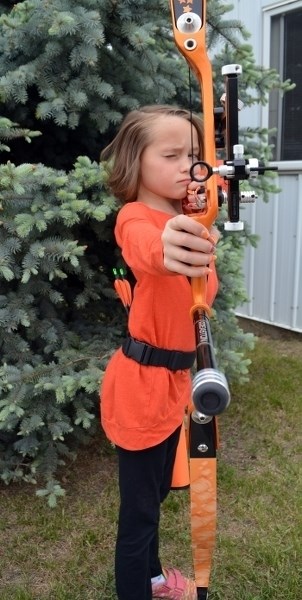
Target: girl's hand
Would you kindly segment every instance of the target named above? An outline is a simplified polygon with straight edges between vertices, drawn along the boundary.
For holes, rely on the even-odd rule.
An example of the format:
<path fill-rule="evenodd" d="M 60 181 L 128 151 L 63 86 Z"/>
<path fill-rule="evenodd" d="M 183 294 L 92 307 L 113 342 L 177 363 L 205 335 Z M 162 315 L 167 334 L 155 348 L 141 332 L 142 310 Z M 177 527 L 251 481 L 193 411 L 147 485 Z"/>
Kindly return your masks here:
<path fill-rule="evenodd" d="M 193 219 L 185 215 L 179 214 L 168 221 L 162 234 L 162 238 L 164 258 L 164 265 L 170 271 L 190 277 L 198 277 L 206 275 L 209 271 L 208 265 L 213 259 L 216 243 L 219 237 L 219 233 L 217 229 L 213 228 L 209 232 L 207 228 Z"/>

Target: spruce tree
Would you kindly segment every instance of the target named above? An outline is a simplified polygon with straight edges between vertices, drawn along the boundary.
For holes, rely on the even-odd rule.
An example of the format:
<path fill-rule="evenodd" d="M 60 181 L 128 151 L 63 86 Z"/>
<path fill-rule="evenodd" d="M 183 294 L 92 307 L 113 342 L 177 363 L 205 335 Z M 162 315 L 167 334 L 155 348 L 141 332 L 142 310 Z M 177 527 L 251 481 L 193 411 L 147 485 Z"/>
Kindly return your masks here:
<path fill-rule="evenodd" d="M 1 206 L 0 221 L 0 348 L 2 361 L 0 371 L 0 470 L 4 482 L 23 479 L 34 482 L 44 476 L 47 485 L 43 491 L 52 505 L 63 491 L 56 477 L 58 469 L 81 442 L 98 427 L 98 388 L 109 356 L 124 334 L 126 321 L 113 290 L 111 271 L 119 259 L 112 237 L 112 227 L 118 205 L 106 190 L 106 165 L 99 163 L 99 153 L 112 137 L 125 113 L 138 106 L 154 102 L 188 104 L 188 70 L 173 41 L 168 0 L 144 0 L 119 2 L 107 0 L 26 0 L 19 2 L 0 2 L 0 198 Z M 246 235 L 227 236 L 220 242 L 219 267 L 221 290 L 216 302 L 213 326 L 220 365 L 231 379 L 246 380 L 249 361 L 243 356 L 252 339 L 238 328 L 233 309 L 246 298 L 242 282 L 241 261 Z M 240 24 L 226 18 L 227 7 L 219 0 L 210 0 L 208 4 L 208 36 L 212 49 L 219 40 L 219 50 L 213 61 L 218 70 L 223 54 L 233 63 L 239 57 L 246 61 L 247 71 L 242 81 L 261 90 L 261 97 L 244 95 L 247 103 L 262 101 L 270 87 L 279 84 L 276 73 L 264 71 L 257 77 L 258 68 L 253 62 L 251 49 L 245 42 L 247 34 Z M 195 84 L 192 96 L 194 109 L 200 110 L 199 90 Z M 256 149 L 263 153 L 262 131 Z M 217 97 L 220 92 L 217 76 Z"/>
<path fill-rule="evenodd" d="M 0 97 L 3 102 L 6 116 L 32 129 L 40 129 L 44 135 L 29 149 L 23 144 L 15 145 L 13 154 L 18 162 L 23 162 L 25 151 L 30 162 L 34 162 L 37 155 L 44 164 L 61 168 L 70 168 L 79 154 L 86 154 L 98 161 L 100 149 L 111 138 L 116 127 L 126 112 L 148 102 L 169 102 L 183 82 L 180 74 L 174 69 L 175 59 L 165 51 L 169 45 L 169 30 L 164 26 L 168 13 L 166 0 L 145 0 L 118 2 L 110 0 L 25 0 L 14 5 L 1 19 L 0 62 Z"/>

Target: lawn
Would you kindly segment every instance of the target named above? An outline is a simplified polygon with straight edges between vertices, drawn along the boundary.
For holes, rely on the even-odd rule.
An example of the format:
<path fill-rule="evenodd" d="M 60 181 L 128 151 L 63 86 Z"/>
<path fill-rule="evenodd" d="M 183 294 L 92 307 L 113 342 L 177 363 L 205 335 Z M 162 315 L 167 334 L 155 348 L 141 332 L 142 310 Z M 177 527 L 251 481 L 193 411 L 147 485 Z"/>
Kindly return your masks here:
<path fill-rule="evenodd" d="M 220 419 L 221 447 L 219 453 L 219 507 L 217 541 L 212 571 L 210 600 L 300 600 L 302 596 L 302 464 L 301 458 L 302 384 L 302 336 L 279 335 L 272 337 L 262 336 L 251 354 L 252 364 L 249 384 L 232 388 L 232 403 Z M 115 452 L 100 434 L 89 448 L 82 449 L 76 462 L 64 470 L 63 479 L 66 495 L 55 509 L 50 509 L 42 498 L 36 498 L 33 486 L 0 487 L 0 600 L 116 600 L 113 578 L 113 561 L 118 503 Z M 189 527 L 188 492 L 172 492 L 164 505 L 161 524 L 162 556 L 164 564 L 172 564 L 192 575 L 192 565 Z"/>

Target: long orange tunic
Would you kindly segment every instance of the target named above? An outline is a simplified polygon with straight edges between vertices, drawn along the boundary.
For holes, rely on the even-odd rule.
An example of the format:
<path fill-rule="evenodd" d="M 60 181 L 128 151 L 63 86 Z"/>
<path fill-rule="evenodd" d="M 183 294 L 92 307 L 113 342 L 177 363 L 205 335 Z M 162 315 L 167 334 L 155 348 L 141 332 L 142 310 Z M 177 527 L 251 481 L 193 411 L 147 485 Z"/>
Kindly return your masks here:
<path fill-rule="evenodd" d="M 195 350 L 194 330 L 190 313 L 192 302 L 192 295 L 190 283 L 186 277 L 168 271 L 163 264 L 163 250 L 161 236 L 166 223 L 172 216 L 164 212 L 156 210 L 137 201 L 125 205 L 118 214 L 115 232 L 117 243 L 121 247 L 124 260 L 131 269 L 137 281 L 134 292 L 129 318 L 129 332 L 135 338 L 161 348 L 188 351 Z M 164 367 L 144 366 L 127 357 L 118 349 L 108 363 L 101 387 L 101 422 L 107 437 L 114 443 L 126 449 L 133 450 L 143 449 L 158 444 L 169 436 L 183 421 L 185 407 L 189 404 L 191 393 L 190 370 L 171 371 Z"/>

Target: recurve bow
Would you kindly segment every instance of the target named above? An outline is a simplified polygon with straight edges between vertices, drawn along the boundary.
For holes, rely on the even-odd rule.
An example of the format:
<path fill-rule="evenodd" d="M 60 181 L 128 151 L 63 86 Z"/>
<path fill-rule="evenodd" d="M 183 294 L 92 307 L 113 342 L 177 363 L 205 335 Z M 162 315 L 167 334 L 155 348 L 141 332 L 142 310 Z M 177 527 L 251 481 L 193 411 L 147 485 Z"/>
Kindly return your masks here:
<path fill-rule="evenodd" d="M 241 201 L 253 201 L 256 196 L 252 193 L 241 194 L 239 186 L 241 181 L 260 174 L 273 167 L 265 167 L 256 159 L 245 159 L 243 146 L 239 142 L 238 115 L 238 77 L 241 73 L 241 65 L 233 64 L 223 67 L 222 74 L 225 79 L 225 94 L 222 108 L 214 110 L 212 68 L 206 46 L 206 0 L 170 0 L 174 37 L 177 48 L 187 61 L 200 83 L 205 142 L 203 160 L 191 166 L 191 177 L 204 186 L 205 206 L 200 212 L 190 215 L 209 229 L 216 219 L 222 202 L 228 202 L 228 220 L 224 226 L 226 231 L 238 231 L 244 229 L 239 217 L 239 205 Z M 191 311 L 195 329 L 197 357 L 197 372 L 193 379 L 193 405 L 190 413 L 188 442 L 189 450 L 189 472 L 191 503 L 191 525 L 193 561 L 198 600 L 207 600 L 216 531 L 217 493 L 216 456 L 218 445 L 218 430 L 217 417 L 230 403 L 230 395 L 227 380 L 217 367 L 213 347 L 209 322 L 211 311 L 207 303 L 207 276 L 191 280 L 193 300 Z M 220 115 L 220 147 L 225 147 L 225 159 L 221 164 L 217 164 L 215 134 Z M 218 191 L 218 180 L 212 175 L 217 175 L 224 180 L 225 193 Z"/>

